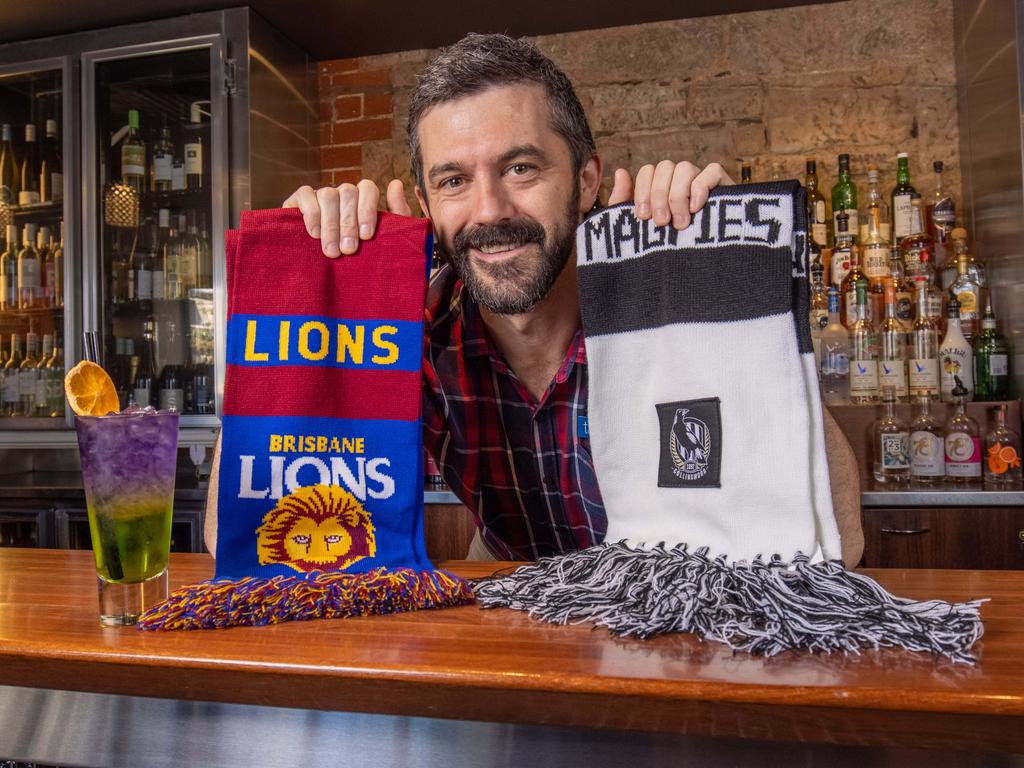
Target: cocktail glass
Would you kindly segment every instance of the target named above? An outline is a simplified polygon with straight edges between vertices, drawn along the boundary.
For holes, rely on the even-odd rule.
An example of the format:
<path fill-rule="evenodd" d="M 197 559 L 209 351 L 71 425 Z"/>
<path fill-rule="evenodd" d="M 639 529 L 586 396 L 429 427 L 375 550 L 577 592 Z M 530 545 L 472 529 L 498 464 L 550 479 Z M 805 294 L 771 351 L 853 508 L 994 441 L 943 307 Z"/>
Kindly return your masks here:
<path fill-rule="evenodd" d="M 140 614 L 167 597 L 167 566 L 169 555 L 179 418 L 177 412 L 139 409 L 101 416 L 76 416 L 76 425 L 91 537 L 99 586 L 100 623 L 106 626 L 134 625 Z"/>

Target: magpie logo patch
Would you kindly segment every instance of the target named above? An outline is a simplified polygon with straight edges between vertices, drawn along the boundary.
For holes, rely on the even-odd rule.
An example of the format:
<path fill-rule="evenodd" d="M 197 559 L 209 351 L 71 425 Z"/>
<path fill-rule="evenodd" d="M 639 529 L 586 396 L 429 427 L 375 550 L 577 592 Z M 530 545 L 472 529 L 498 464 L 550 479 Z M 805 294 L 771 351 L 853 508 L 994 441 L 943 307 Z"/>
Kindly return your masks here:
<path fill-rule="evenodd" d="M 660 427 L 660 459 L 658 475 L 658 486 L 679 488 L 696 487 L 720 487 L 720 476 L 722 445 L 719 397 L 657 404 Z"/>

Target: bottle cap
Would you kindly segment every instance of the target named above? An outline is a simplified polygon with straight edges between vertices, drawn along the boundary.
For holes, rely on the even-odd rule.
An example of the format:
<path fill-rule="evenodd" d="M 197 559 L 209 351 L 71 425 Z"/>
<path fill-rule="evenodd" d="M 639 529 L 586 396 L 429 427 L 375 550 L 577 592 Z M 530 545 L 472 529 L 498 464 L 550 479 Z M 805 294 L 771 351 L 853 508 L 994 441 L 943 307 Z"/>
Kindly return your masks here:
<path fill-rule="evenodd" d="M 25 142 L 35 142 L 37 138 L 37 133 L 36 126 L 30 123 L 25 125 Z"/>
<path fill-rule="evenodd" d="M 139 129 L 139 114 L 137 110 L 131 109 L 128 113 L 128 122 L 130 127 L 135 129 Z"/>
<path fill-rule="evenodd" d="M 903 160 L 908 159 L 908 153 L 904 152 L 900 152 L 896 155 L 898 160 Z"/>
<path fill-rule="evenodd" d="M 201 122 L 201 102 L 193 102 L 190 106 L 190 123 L 197 124 Z"/>
<path fill-rule="evenodd" d="M 943 161 L 939 160 L 933 161 L 933 168 L 936 173 L 942 173 L 944 166 Z"/>

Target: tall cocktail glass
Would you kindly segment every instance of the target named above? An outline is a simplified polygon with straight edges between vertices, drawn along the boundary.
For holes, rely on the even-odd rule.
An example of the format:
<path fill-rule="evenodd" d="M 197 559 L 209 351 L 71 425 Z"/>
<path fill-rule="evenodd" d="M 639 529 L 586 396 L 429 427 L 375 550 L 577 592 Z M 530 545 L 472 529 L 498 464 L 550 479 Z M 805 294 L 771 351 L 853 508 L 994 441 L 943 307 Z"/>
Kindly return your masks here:
<path fill-rule="evenodd" d="M 76 425 L 91 537 L 99 586 L 100 623 L 109 626 L 134 625 L 142 611 L 167 598 L 167 565 L 169 554 L 179 419 L 177 412 L 140 409 L 101 416 L 76 416 Z"/>

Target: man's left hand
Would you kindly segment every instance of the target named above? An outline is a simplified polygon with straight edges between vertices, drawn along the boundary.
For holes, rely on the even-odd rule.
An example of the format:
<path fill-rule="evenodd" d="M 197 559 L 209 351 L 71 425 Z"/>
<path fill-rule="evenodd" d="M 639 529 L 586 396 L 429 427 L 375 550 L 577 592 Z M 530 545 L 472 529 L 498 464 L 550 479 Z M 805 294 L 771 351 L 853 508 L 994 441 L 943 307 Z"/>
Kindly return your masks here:
<path fill-rule="evenodd" d="M 693 215 L 706 203 L 710 190 L 721 185 L 733 185 L 733 181 L 719 163 L 712 163 L 702 169 L 687 161 L 675 163 L 666 159 L 657 165 L 644 165 L 637 171 L 635 186 L 629 172 L 621 168 L 616 170 L 609 205 L 627 202 L 632 196 L 637 216 L 641 220 L 652 219 L 655 225 L 662 226 L 670 223 L 679 230 L 689 225 Z"/>

